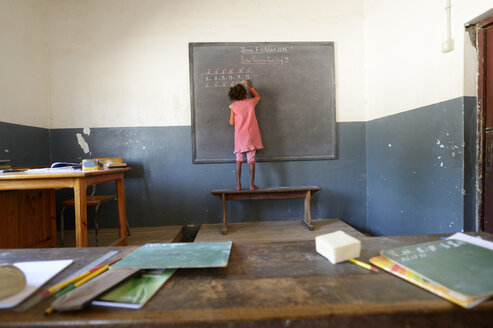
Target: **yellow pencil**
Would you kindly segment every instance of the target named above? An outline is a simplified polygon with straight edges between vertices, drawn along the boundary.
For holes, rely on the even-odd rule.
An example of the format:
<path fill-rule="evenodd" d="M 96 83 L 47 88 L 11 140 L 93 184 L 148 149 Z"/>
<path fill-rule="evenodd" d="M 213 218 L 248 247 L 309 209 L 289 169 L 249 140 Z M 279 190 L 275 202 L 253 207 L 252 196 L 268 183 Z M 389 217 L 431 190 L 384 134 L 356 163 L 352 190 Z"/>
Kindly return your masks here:
<path fill-rule="evenodd" d="M 50 307 L 46 309 L 44 313 L 44 315 L 51 315 L 49 314 L 53 313 L 53 309 L 54 308 Z"/>
<path fill-rule="evenodd" d="M 82 279 L 78 281 L 73 285 L 76 287 L 78 287 L 88 281 L 100 274 L 108 269 L 110 265 L 108 264 L 106 265 L 105 265 L 99 269 L 93 272 L 89 275 Z"/>
<path fill-rule="evenodd" d="M 97 270 L 80 280 L 75 283 L 72 284 L 68 287 L 60 292 L 56 295 L 57 298 L 78 287 L 93 278 L 105 271 L 109 268 L 109 265 L 104 265 Z M 44 314 L 47 315 L 51 314 L 53 311 L 53 309 L 54 308 L 50 307 L 45 310 Z"/>
<path fill-rule="evenodd" d="M 377 272 L 378 272 L 378 269 L 375 267 L 371 265 L 361 261 L 354 259 L 349 259 L 349 261 L 357 265 L 372 271 Z"/>
<path fill-rule="evenodd" d="M 50 294 L 72 283 L 76 282 L 92 273 L 97 270 L 103 267 L 105 265 L 100 265 L 92 269 L 74 277 L 52 287 L 45 291 L 40 295 L 44 296 Z"/>
<path fill-rule="evenodd" d="M 108 269 L 110 265 L 108 264 L 103 266 L 102 266 L 98 269 L 94 271 L 93 272 L 82 279 L 74 283 L 70 284 L 64 289 L 56 294 L 56 298 L 58 298 L 72 290 L 78 287 L 95 277 L 104 272 Z"/>
<path fill-rule="evenodd" d="M 120 260 L 122 258 L 119 258 L 105 265 L 100 265 L 80 275 L 58 285 L 59 288 L 61 284 L 62 285 L 66 286 L 68 281 L 69 286 L 57 294 L 56 297 L 57 298 L 68 292 L 73 289 L 78 287 L 95 277 L 109 269 L 110 266 Z M 54 308 L 50 307 L 45 310 L 44 314 L 47 315 L 51 314 Z M 74 283 L 73 281 L 77 278 L 79 278 L 82 276 L 83 278 Z M 55 290 L 56 285 L 52 288 L 49 288 Z M 45 291 L 48 292 L 49 290 Z"/>

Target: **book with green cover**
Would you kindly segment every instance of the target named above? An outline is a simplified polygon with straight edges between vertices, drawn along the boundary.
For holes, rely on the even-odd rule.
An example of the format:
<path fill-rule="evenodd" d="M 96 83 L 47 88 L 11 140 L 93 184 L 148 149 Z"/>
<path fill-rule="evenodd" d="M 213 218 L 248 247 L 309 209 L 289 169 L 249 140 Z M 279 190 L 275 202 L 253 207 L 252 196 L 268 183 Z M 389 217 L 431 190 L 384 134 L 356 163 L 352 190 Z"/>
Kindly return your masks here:
<path fill-rule="evenodd" d="M 112 266 L 114 268 L 122 268 L 129 267 L 133 268 L 150 269 L 165 268 L 169 269 L 188 268 L 226 267 L 228 263 L 232 245 L 230 240 L 225 242 L 204 242 L 182 243 L 149 243 L 142 246 Z"/>
<path fill-rule="evenodd" d="M 382 251 L 381 255 L 404 268 L 418 274 L 427 280 L 472 299 L 484 298 L 493 295 L 493 252 L 492 250 L 474 245 L 460 240 L 449 239 L 445 240 L 441 240 Z"/>
<path fill-rule="evenodd" d="M 445 299 L 465 308 L 471 308 L 485 301 L 489 297 L 481 298 L 471 298 L 459 293 L 455 292 L 440 285 L 427 280 L 420 275 L 401 266 L 382 256 L 377 256 L 370 259 L 370 263 L 375 265 L 396 276 L 416 285 Z"/>
<path fill-rule="evenodd" d="M 125 281 L 90 303 L 99 306 L 128 308 L 133 309 L 138 309 L 144 306 L 148 301 L 172 275 L 177 269 L 149 269 L 145 270 L 142 270 L 141 275 L 133 277 Z"/>

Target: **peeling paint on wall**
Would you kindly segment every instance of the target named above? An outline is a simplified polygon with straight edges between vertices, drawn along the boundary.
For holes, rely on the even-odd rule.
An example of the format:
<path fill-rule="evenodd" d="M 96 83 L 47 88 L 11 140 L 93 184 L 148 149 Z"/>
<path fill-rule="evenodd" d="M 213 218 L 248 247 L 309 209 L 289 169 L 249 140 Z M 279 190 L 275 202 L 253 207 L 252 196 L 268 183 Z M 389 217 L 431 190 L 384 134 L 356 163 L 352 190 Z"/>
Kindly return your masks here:
<path fill-rule="evenodd" d="M 84 128 L 83 131 L 83 133 L 89 136 L 91 131 L 90 128 Z"/>
<path fill-rule="evenodd" d="M 81 148 L 84 152 L 86 154 L 88 154 L 90 152 L 88 143 L 87 143 L 83 137 L 80 133 L 78 133 L 76 134 L 78 143 Z"/>
<path fill-rule="evenodd" d="M 463 207 L 465 197 L 459 192 L 463 187 L 464 164 L 463 150 L 460 146 L 463 136 L 462 98 L 448 101 L 367 122 L 367 203 L 368 209 L 367 224 L 369 233 L 377 235 L 398 235 L 427 233 L 431 231 L 454 232 L 461 230 L 466 219 Z M 395 153 L 390 156 L 391 149 Z"/>

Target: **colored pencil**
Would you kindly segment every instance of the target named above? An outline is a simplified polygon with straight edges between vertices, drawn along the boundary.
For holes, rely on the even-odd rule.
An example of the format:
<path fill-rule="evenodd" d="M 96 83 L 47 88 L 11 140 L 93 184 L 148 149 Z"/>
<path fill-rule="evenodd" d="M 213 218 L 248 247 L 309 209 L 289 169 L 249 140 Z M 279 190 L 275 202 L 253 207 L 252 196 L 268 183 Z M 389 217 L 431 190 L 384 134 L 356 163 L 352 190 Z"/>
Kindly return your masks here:
<path fill-rule="evenodd" d="M 55 297 L 57 298 L 65 294 L 71 290 L 76 288 L 95 277 L 104 272 L 113 264 L 120 260 L 122 258 L 119 258 L 105 265 L 100 265 L 92 269 L 85 273 L 73 278 L 67 281 L 70 281 L 68 285 L 65 284 L 66 282 L 58 285 L 64 284 L 67 287 L 61 291 L 57 293 Z M 51 314 L 54 308 L 50 307 L 45 310 L 44 314 L 47 315 Z M 79 277 L 83 275 L 83 278 L 78 280 L 79 281 L 74 282 L 75 278 Z"/>
<path fill-rule="evenodd" d="M 105 265 L 101 265 L 89 271 L 93 271 L 88 275 L 87 275 L 81 279 L 66 286 L 66 288 L 56 294 L 56 298 L 58 298 L 71 290 L 80 286 L 86 282 L 97 276 L 105 271 L 113 264 L 120 260 L 122 258 L 119 258 Z"/>
<path fill-rule="evenodd" d="M 104 266 L 104 264 L 97 266 L 83 273 L 65 281 L 50 288 L 42 293 L 40 294 L 43 296 L 48 295 L 71 284 L 76 282 L 87 276 L 95 271 L 96 271 Z"/>
<path fill-rule="evenodd" d="M 357 265 L 367 269 L 371 271 L 378 272 L 378 269 L 375 267 L 371 265 L 361 261 L 354 259 L 349 259 L 349 261 Z"/>
<path fill-rule="evenodd" d="M 105 265 L 78 281 L 69 285 L 64 289 L 56 294 L 56 298 L 58 298 L 72 290 L 80 286 L 93 278 L 106 271 L 109 267 L 109 265 Z"/>

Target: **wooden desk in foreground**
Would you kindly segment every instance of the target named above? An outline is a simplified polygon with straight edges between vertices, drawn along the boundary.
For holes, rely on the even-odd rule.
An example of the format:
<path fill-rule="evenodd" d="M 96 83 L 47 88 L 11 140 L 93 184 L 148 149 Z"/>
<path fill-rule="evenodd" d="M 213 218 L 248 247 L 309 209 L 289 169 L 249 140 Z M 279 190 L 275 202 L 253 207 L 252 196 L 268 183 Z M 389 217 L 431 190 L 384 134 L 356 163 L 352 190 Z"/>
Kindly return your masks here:
<path fill-rule="evenodd" d="M 77 247 L 88 247 L 87 228 L 87 219 L 86 192 L 88 186 L 112 181 L 116 181 L 116 191 L 118 206 L 118 219 L 119 223 L 120 237 L 113 245 L 127 245 L 127 239 L 126 218 L 124 184 L 124 173 L 131 168 L 122 168 L 120 169 L 110 169 L 95 171 L 80 171 L 53 173 L 31 173 L 21 172 L 0 174 L 0 191 L 37 190 L 52 190 L 46 197 L 52 205 L 48 211 L 43 211 L 45 216 L 51 217 L 51 221 L 46 218 L 42 221 L 51 222 L 50 234 L 45 234 L 52 239 L 44 244 L 37 240 L 38 245 L 27 245 L 23 246 L 9 245 L 2 247 L 27 247 L 56 246 L 56 220 L 54 208 L 54 194 L 53 190 L 61 188 L 70 188 L 74 190 L 75 207 L 75 220 L 76 242 Z M 21 235 L 24 230 L 29 231 L 28 226 L 37 226 L 36 217 L 27 222 L 22 221 L 24 219 L 20 212 L 4 213 L 0 210 L 0 222 L 14 220 L 17 230 L 12 232 Z M 19 196 L 9 197 L 5 196 L 0 199 L 10 199 Z M 21 236 L 21 238 L 30 238 L 30 236 Z M 9 226 L 14 225 L 7 222 Z M 26 197 L 33 197 L 30 194 Z"/>
<path fill-rule="evenodd" d="M 43 312 L 52 302 L 53 298 L 45 299 L 28 310 L 21 308 L 16 310 L 0 311 L 0 327 L 230 327 L 376 327 L 490 327 L 493 320 L 493 300 L 487 301 L 470 310 L 466 310 L 401 279 L 383 271 L 375 273 L 348 262 L 333 265 L 315 251 L 314 241 L 305 242 L 249 243 L 233 243 L 228 268 L 212 269 L 180 269 L 174 275 L 141 310 L 135 310 L 92 307 L 80 312 L 54 313 L 49 316 L 43 316 Z M 89 263 L 111 249 L 115 249 L 122 253 L 128 253 L 136 247 L 118 247 L 112 248 L 60 249 L 24 249 L 0 251 L 0 261 L 7 262 L 31 260 L 75 258 L 75 263 L 56 278 L 52 283 L 59 282 L 85 264 Z M 428 241 L 437 240 L 438 236 L 424 235 L 400 237 L 378 237 L 363 239 L 361 259 L 366 261 L 381 250 Z M 492 240 L 493 235 L 481 235 Z"/>

